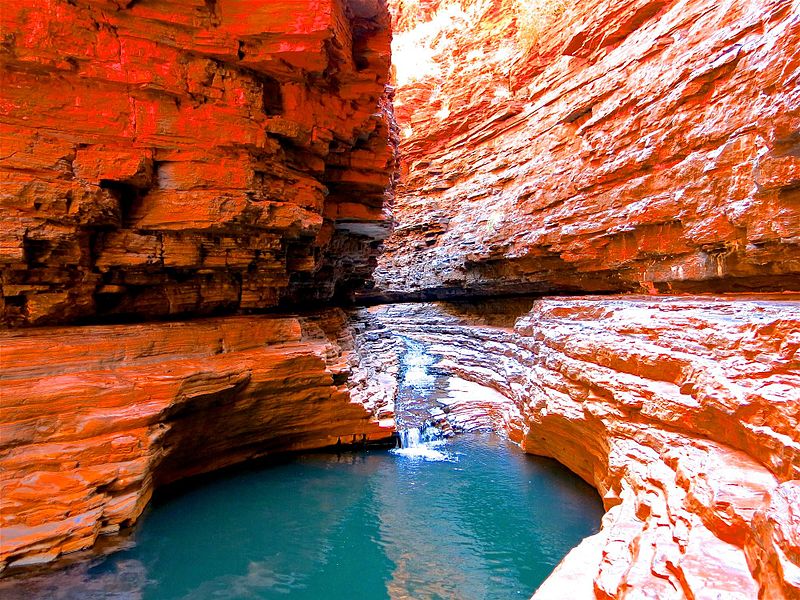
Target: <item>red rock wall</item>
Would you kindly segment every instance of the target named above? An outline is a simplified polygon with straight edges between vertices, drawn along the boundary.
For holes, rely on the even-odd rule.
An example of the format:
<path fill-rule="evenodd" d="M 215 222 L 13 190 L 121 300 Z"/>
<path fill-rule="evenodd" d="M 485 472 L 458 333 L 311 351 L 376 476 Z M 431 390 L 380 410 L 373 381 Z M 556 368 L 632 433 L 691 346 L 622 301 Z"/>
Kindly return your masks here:
<path fill-rule="evenodd" d="M 310 317 L 236 317 L 161 324 L 50 328 L 0 333 L 4 365 L 0 378 L 0 513 L 2 520 L 0 571 L 51 562 L 66 553 L 91 547 L 102 535 L 112 534 L 136 521 L 158 485 L 267 454 L 390 438 L 394 422 L 378 423 L 372 411 L 351 400 L 347 382 L 357 362 L 343 312 L 337 310 Z"/>
<path fill-rule="evenodd" d="M 395 208 L 397 225 L 376 272 L 377 297 L 439 296 L 517 292 L 610 291 L 661 292 L 799 289 L 800 281 L 800 6 L 796 0 L 592 0 L 572 3 L 555 0 L 393 0 L 397 121 L 401 132 L 402 173 Z M 543 5 L 565 7 L 560 11 L 534 13 Z"/>
<path fill-rule="evenodd" d="M 455 403 L 452 415 L 462 424 L 503 426 L 527 451 L 552 455 L 598 487 L 609 509 L 602 532 L 577 548 L 540 592 L 541 597 L 652 597 L 797 598 L 800 592 L 798 335 L 800 322 L 794 297 L 780 299 L 543 299 L 515 327 L 507 307 L 380 306 L 355 318 L 351 336 L 338 310 L 313 317 L 236 317 L 179 323 L 36 329 L 3 333 L 1 450 L 3 534 L 0 565 L 22 567 L 51 561 L 136 521 L 155 485 L 269 453 L 386 436 L 392 424 L 398 332 L 438 345 L 445 371 L 494 391 L 479 403 Z M 392 125 L 383 83 L 388 66 L 388 17 L 379 1 L 106 0 L 36 0 L 2 7 L 0 250 L 3 324 L 18 325 L 247 311 L 344 295 L 367 279 L 388 226 L 387 190 L 393 165 Z M 379 265 L 373 297 L 519 292 L 789 289 L 798 287 L 800 223 L 800 6 L 797 0 L 590 0 L 550 16 L 535 38 L 518 34 L 521 4 L 507 0 L 394 2 L 398 47 L 396 103 L 404 158 L 395 232 Z"/>
<path fill-rule="evenodd" d="M 388 225 L 386 201 L 394 162 L 389 136 L 389 103 L 382 97 L 389 64 L 389 17 L 381 0 L 34 0 L 5 3 L 1 12 L 0 191 L 0 317 L 5 324 L 61 323 L 122 314 L 140 318 L 268 308 L 285 298 L 292 301 L 327 299 L 367 279 Z"/>
<path fill-rule="evenodd" d="M 429 344 L 430 351 L 443 356 L 435 367 L 501 394 L 507 402 L 480 403 L 479 391 L 472 396 L 472 421 L 479 424 L 476 407 L 488 412 L 482 422 L 502 424 L 527 452 L 554 457 L 597 488 L 607 508 L 601 531 L 574 549 L 535 595 L 535 599 L 592 598 L 658 598 L 793 599 L 800 595 L 800 305 L 796 296 L 685 298 L 605 297 L 541 299 L 523 308 L 519 301 L 472 305 L 405 304 L 376 307 L 359 316 L 374 330 L 384 329 Z M 382 361 L 390 368 L 397 362 L 390 345 L 383 343 L 386 355 L 374 354 L 373 363 Z M 447 416 L 462 421 L 464 406 Z"/>
<path fill-rule="evenodd" d="M 50 562 L 135 522 L 149 500 L 154 486 L 263 455 L 391 436 L 392 419 L 379 423 L 370 406 L 352 401 L 347 381 L 358 360 L 341 311 L 311 317 L 251 317 L 159 324 L 153 318 L 241 312 L 341 298 L 368 279 L 389 226 L 395 156 L 390 97 L 386 90 L 390 51 L 389 15 L 383 0 L 35 0 L 4 4 L 0 13 L 0 326 L 71 324 L 104 319 L 150 321 L 139 325 L 33 329 L 2 332 L 0 448 L 2 534 L 0 571 Z"/>

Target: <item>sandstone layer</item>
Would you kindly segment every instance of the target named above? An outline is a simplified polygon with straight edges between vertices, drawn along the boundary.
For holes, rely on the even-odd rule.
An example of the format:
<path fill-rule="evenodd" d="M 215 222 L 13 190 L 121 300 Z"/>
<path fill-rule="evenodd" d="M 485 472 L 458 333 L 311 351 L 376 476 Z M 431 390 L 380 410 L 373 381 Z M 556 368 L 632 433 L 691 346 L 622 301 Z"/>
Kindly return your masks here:
<path fill-rule="evenodd" d="M 393 0 L 395 107 L 401 138 L 402 169 L 395 207 L 396 228 L 378 265 L 372 298 L 425 298 L 499 293 L 755 291 L 800 289 L 800 2 L 796 0 L 639 0 L 567 2 L 556 0 Z"/>
<path fill-rule="evenodd" d="M 0 51 L 0 321 L 4 325 L 50 325 L 128 319 L 146 323 L 3 331 L 0 428 L 1 571 L 53 562 L 135 522 L 157 485 L 272 453 L 383 439 L 392 433 L 404 337 L 423 343 L 450 377 L 437 415 L 456 431 L 490 427 L 506 432 L 528 452 L 552 456 L 598 488 L 608 511 L 601 531 L 570 554 L 536 597 L 637 598 L 800 598 L 800 311 L 797 296 L 559 298 L 468 304 L 405 304 L 304 316 L 257 316 L 156 323 L 153 318 L 244 312 L 346 298 L 356 290 L 366 299 L 566 292 L 671 292 L 799 289 L 800 283 L 800 0 L 586 0 L 391 0 L 395 38 L 394 90 L 384 88 L 389 68 L 389 14 L 381 0 L 34 0 L 3 5 Z M 371 272 L 391 224 L 394 136 L 399 133 L 402 159 L 393 233 L 371 283 Z M 393 93 L 400 129 L 391 119 Z"/>
<path fill-rule="evenodd" d="M 112 534 L 137 521 L 157 485 L 273 453 L 391 439 L 394 422 L 379 423 L 370 410 L 352 400 L 346 384 L 356 360 L 344 313 L 333 310 L 309 317 L 232 317 L 161 324 L 42 328 L 0 334 L 3 365 L 0 382 L 3 409 L 0 413 L 0 572 L 55 561 L 60 555 L 92 546 L 103 534 Z"/>
<path fill-rule="evenodd" d="M 386 236 L 394 157 L 390 136 L 390 102 L 384 91 L 390 57 L 388 12 L 380 0 L 145 0 L 36 0 L 6 3 L 0 13 L 3 41 L 0 45 L 0 287 L 0 322 L 14 324 L 63 323 L 116 315 L 143 317 L 247 311 L 275 306 L 283 298 L 293 301 L 345 296 L 370 275 L 381 239 Z"/>
<path fill-rule="evenodd" d="M 601 531 L 572 551 L 534 597 L 538 598 L 595 598 L 789 598 L 800 598 L 800 303 L 795 295 L 769 297 L 613 297 L 561 298 L 481 304 L 401 304 L 364 309 L 356 316 L 363 332 L 385 330 L 426 344 L 430 352 L 441 357 L 436 366 L 473 385 L 468 403 L 443 400 L 443 409 L 457 426 L 492 426 L 506 430 L 528 452 L 556 458 L 599 490 L 607 510 Z M 396 346 L 383 341 L 384 356 L 374 341 L 357 337 L 358 342 L 371 344 L 373 372 L 396 372 Z"/>

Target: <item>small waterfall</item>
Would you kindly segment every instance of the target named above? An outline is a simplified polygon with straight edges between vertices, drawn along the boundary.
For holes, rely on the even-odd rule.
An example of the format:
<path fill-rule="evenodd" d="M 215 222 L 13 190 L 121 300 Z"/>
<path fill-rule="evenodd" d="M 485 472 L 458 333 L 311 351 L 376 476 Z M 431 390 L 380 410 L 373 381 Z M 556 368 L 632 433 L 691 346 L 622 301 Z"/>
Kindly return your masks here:
<path fill-rule="evenodd" d="M 444 440 L 444 436 L 441 430 L 427 422 L 420 428 L 412 428 L 399 432 L 399 447 L 407 449 L 412 448 L 416 448 L 427 445 L 431 445 Z"/>
<path fill-rule="evenodd" d="M 456 459 L 449 453 L 436 448 L 445 444 L 445 437 L 442 430 L 427 422 L 421 427 L 414 427 L 403 430 L 398 433 L 399 446 L 390 452 L 398 455 L 436 461 L 451 461 Z"/>
<path fill-rule="evenodd" d="M 406 349 L 402 357 L 402 374 L 401 385 L 410 392 L 425 396 L 431 393 L 435 387 L 436 377 L 430 371 L 430 367 L 435 363 L 436 359 L 428 353 L 424 345 L 409 338 L 403 337 Z"/>
<path fill-rule="evenodd" d="M 400 373 L 398 394 L 395 405 L 396 423 L 398 430 L 398 447 L 390 451 L 400 456 L 433 461 L 451 461 L 455 459 L 448 451 L 438 448 L 445 444 L 445 438 L 452 433 L 442 411 L 439 407 L 436 399 L 442 375 L 434 368 L 438 358 L 429 352 L 426 344 L 404 336 L 400 336 L 405 348 L 400 357 Z"/>

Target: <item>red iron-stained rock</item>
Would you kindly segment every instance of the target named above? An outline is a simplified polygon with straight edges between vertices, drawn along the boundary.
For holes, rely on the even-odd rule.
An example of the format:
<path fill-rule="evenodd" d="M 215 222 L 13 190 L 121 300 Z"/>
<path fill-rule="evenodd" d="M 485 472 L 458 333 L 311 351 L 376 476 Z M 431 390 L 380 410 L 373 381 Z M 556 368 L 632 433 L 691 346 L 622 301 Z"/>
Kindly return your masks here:
<path fill-rule="evenodd" d="M 391 438 L 394 421 L 378 422 L 373 411 L 352 400 L 346 383 L 357 361 L 342 311 L 335 310 L 311 317 L 234 317 L 162 324 L 126 325 L 34 329 L 0 334 L 4 367 L 0 379 L 0 514 L 3 520 L 0 541 L 0 571 L 48 563 L 67 553 L 91 547 L 102 535 L 114 533 L 138 520 L 156 486 L 268 454 Z"/>
<path fill-rule="evenodd" d="M 390 70 L 390 14 L 382 0 L 34 0 L 5 3 L 0 15 L 0 325 L 46 325 L 0 332 L 2 352 L 0 431 L 0 572 L 50 563 L 136 521 L 157 485 L 278 452 L 381 439 L 393 431 L 403 335 L 426 343 L 450 378 L 439 416 L 457 430 L 490 427 L 505 431 L 528 452 L 554 457 L 599 489 L 607 510 L 601 531 L 572 551 L 538 592 L 536 598 L 800 598 L 800 306 L 796 294 L 666 297 L 626 296 L 499 300 L 470 304 L 400 304 L 303 316 L 231 316 L 166 323 L 156 317 L 217 315 L 360 297 L 375 300 L 530 293 L 783 291 L 800 289 L 800 11 L 798 0 L 586 0 L 390 0 L 395 37 L 394 86 L 385 86 Z M 124 318 L 129 325 L 76 325 Z M 399 191 L 392 216 L 399 140 Z"/>
<path fill-rule="evenodd" d="M 800 16 L 796 2 L 783 0 L 690 1 L 644 0 L 561 2 L 557 0 L 426 1 L 392 0 L 396 115 L 401 134 L 401 173 L 395 206 L 396 228 L 378 265 L 372 297 L 425 298 L 497 293 L 762 291 L 800 288 L 800 176 L 797 160 L 800 137 Z M 561 9 L 535 11 L 547 4 Z"/>
<path fill-rule="evenodd" d="M 369 278 L 380 242 L 388 231 L 394 152 L 390 134 L 391 108 L 384 91 L 389 65 L 389 16 L 380 0 L 246 0 L 117 2 L 110 0 L 34 0 L 5 6 L 0 15 L 3 34 L 0 100 L 0 322 L 13 325 L 59 323 L 117 315 L 149 317 L 268 308 L 284 299 L 309 301 L 344 294 Z"/>
<path fill-rule="evenodd" d="M 402 304 L 381 306 L 359 312 L 362 330 L 402 335 L 426 344 L 430 352 L 441 357 L 434 367 L 457 378 L 445 393 L 456 397 L 448 417 L 455 425 L 504 428 L 528 452 L 556 458 L 598 489 L 607 510 L 601 531 L 573 549 L 533 598 L 588 598 L 800 598 L 800 486 L 800 302 L 795 294 L 757 297 L 596 297 L 498 301 L 470 304 Z M 397 347 L 386 341 L 374 342 L 355 338 L 370 349 L 370 361 L 361 363 L 362 370 L 396 372 Z M 458 397 L 463 380 L 471 384 L 469 400 Z"/>

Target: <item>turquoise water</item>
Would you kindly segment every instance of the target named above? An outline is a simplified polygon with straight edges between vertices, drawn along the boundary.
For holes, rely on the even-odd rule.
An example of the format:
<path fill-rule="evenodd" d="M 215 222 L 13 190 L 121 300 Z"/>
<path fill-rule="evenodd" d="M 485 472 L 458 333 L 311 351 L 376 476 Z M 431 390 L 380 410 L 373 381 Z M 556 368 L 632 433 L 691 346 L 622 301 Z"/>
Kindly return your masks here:
<path fill-rule="evenodd" d="M 603 507 L 595 491 L 555 462 L 527 456 L 512 444 L 493 434 L 464 434 L 438 448 L 445 460 L 430 461 L 381 451 L 358 454 L 308 454 L 278 465 L 229 474 L 158 501 L 138 527 L 131 547 L 93 564 L 83 564 L 3 590 L 3 598 L 100 598 L 156 600 L 167 599 L 375 599 L 487 599 L 528 598 L 571 548 L 598 529 Z"/>

